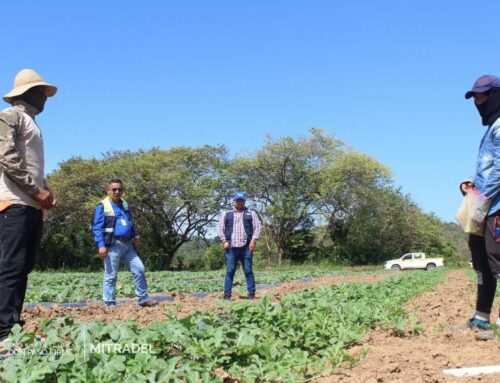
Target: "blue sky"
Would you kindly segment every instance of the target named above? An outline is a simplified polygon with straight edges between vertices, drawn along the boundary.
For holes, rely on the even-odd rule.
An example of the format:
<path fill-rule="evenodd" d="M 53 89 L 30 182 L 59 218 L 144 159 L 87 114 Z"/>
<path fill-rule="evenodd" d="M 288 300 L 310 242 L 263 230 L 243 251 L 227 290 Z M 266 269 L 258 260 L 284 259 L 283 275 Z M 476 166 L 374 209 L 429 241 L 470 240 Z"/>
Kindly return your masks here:
<path fill-rule="evenodd" d="M 433 211 L 444 220 L 451 221 L 461 201 L 457 184 L 472 173 L 479 141 L 484 131 L 472 102 L 467 102 L 463 96 L 478 76 L 487 73 L 500 75 L 500 43 L 494 21 L 500 12 L 500 1 L 490 1 L 294 1 L 94 1 L 20 1 L 2 3 L 2 59 L 0 67 L 0 90 L 3 95 L 11 89 L 14 75 L 22 68 L 32 68 L 60 88 L 58 94 L 49 101 L 39 120 L 45 135 L 47 171 L 55 170 L 59 163 L 75 155 L 89 157 L 114 149 L 118 150 L 185 145 L 226 144 L 233 153 L 247 153 L 263 145 L 266 136 L 305 136 L 310 127 L 319 127 L 358 150 L 376 158 L 392 169 L 396 185 L 411 195 L 425 212 Z"/>

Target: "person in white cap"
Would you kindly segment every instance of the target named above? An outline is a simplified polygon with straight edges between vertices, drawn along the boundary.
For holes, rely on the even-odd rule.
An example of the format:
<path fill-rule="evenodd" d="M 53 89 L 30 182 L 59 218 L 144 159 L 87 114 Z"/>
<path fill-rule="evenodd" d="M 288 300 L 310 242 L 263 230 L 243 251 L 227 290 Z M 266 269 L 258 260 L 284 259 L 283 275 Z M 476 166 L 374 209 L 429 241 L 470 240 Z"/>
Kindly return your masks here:
<path fill-rule="evenodd" d="M 45 82 L 41 76 L 31 69 L 23 69 L 16 75 L 13 89 L 2 98 L 12 106 L 0 112 L 0 250 L 0 342 L 6 338 L 15 324 L 24 324 L 20 318 L 23 306 L 27 284 L 28 275 L 34 267 L 35 257 L 40 243 L 42 231 L 42 209 L 52 209 L 56 203 L 53 195 L 46 185 L 44 179 L 44 153 L 42 133 L 34 117 L 43 111 L 47 98 L 56 94 L 57 88 Z"/>

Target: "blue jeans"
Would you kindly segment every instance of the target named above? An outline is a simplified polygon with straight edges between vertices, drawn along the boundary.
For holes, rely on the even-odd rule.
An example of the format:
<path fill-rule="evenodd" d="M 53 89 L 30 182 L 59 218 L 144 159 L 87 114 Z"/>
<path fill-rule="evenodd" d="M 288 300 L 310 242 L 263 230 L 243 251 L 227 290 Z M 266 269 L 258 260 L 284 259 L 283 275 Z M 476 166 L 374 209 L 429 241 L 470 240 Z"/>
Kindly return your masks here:
<path fill-rule="evenodd" d="M 105 268 L 103 288 L 103 299 L 106 306 L 111 306 L 116 304 L 115 293 L 115 287 L 120 263 L 122 263 L 132 272 L 135 287 L 135 291 L 139 305 L 149 300 L 147 289 L 147 284 L 145 276 L 145 269 L 141 260 L 130 242 L 123 242 L 117 240 L 114 245 L 108 248 L 108 253 L 104 263 Z"/>
<path fill-rule="evenodd" d="M 255 293 L 256 288 L 255 284 L 255 280 L 252 268 L 252 255 L 248 247 L 246 245 L 245 247 L 233 248 L 226 250 L 225 254 L 227 266 L 226 271 L 224 285 L 224 295 L 231 295 L 234 276 L 238 265 L 238 261 L 242 261 L 241 262 L 246 279 L 248 293 Z"/>

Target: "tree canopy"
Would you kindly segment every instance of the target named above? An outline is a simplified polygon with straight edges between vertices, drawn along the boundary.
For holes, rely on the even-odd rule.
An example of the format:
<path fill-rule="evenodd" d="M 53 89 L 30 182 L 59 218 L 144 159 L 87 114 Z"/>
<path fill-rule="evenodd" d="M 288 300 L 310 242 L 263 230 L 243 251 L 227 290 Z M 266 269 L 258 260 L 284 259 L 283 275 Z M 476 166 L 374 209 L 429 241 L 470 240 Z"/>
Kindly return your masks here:
<path fill-rule="evenodd" d="M 248 204 L 257 211 L 263 223 L 263 237 L 257 255 L 269 260 L 303 262 L 309 260 L 355 264 L 378 263 L 410 251 L 424 251 L 456 260 L 463 260 L 463 246 L 452 239 L 458 235 L 454 227 L 444 225 L 436 216 L 425 213 L 406 195 L 393 186 L 390 169 L 370 156 L 358 152 L 319 129 L 312 129 L 307 137 L 268 137 L 264 145 L 252 153 L 230 158 L 225 146 L 177 147 L 166 150 L 155 148 L 149 150 L 108 152 L 98 159 L 71 158 L 61 164 L 46 180 L 58 198 L 58 207 L 47 215 L 40 257 L 37 264 L 38 268 L 98 268 L 102 266 L 96 255 L 91 228 L 94 207 L 105 195 L 106 184 L 113 177 L 124 181 L 125 197 L 132 206 L 134 218 L 140 234 L 140 253 L 146 264 L 154 270 L 185 266 L 196 267 L 196 263 L 213 267 L 222 265 L 218 258 L 223 256 L 214 244 L 215 226 L 221 212 L 229 209 L 233 190 L 245 190 L 249 196 Z M 189 247 L 182 246 L 194 240 L 198 245 Z M 181 247 L 185 250 L 174 257 Z"/>

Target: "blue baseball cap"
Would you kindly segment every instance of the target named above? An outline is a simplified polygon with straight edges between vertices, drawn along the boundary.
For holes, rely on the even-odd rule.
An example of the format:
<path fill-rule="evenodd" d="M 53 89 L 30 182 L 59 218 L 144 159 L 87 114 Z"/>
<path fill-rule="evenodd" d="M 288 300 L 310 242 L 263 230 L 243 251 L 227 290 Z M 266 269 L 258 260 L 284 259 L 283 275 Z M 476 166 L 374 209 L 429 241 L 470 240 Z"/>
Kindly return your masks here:
<path fill-rule="evenodd" d="M 245 192 L 237 191 L 233 193 L 233 201 L 240 200 L 246 200 L 246 194 Z"/>
<path fill-rule="evenodd" d="M 483 75 L 477 79 L 473 85 L 472 89 L 465 94 L 465 99 L 469 99 L 476 93 L 484 93 L 488 91 L 494 87 L 500 87 L 500 80 L 497 76 L 491 75 Z"/>

